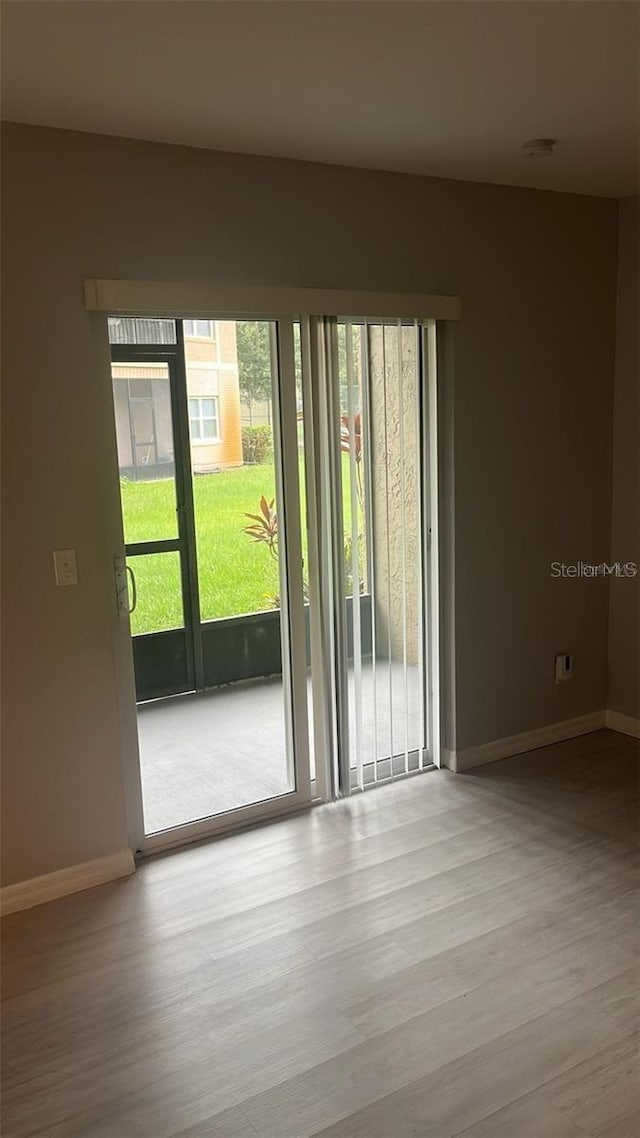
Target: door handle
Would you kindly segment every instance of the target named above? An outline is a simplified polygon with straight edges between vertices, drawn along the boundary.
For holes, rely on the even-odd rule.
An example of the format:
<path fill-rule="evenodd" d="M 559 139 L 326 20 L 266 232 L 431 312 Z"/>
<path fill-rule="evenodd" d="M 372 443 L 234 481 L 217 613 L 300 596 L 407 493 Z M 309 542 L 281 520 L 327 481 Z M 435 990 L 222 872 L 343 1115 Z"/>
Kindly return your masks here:
<path fill-rule="evenodd" d="M 132 596 L 128 611 L 130 616 L 135 611 L 137 604 L 137 589 L 135 575 L 132 567 L 128 564 L 126 564 L 126 570 L 131 583 Z"/>

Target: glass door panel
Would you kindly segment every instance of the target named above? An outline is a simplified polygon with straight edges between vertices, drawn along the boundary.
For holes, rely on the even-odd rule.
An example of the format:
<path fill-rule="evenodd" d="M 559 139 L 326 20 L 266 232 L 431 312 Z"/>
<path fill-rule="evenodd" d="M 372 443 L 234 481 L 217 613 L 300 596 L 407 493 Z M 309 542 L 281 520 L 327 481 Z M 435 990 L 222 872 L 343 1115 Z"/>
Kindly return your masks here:
<path fill-rule="evenodd" d="M 209 322 L 218 329 L 218 341 L 211 340 L 211 367 L 196 366 L 190 357 L 194 347 L 188 335 L 185 340 L 186 367 L 190 425 L 190 467 L 193 478 L 201 620 L 205 622 L 279 611 L 279 571 L 272 385 L 273 373 L 271 349 L 272 325 L 267 321 Z M 197 342 L 199 357 L 204 353 L 203 340 Z M 274 657 L 274 672 L 280 672 L 280 661 Z"/>
<path fill-rule="evenodd" d="M 145 834 L 152 835 L 253 809 L 286 806 L 290 797 L 309 798 L 306 704 L 294 714 L 306 682 L 299 484 L 299 430 L 296 410 L 293 323 L 210 318 L 187 321 L 133 319 L 110 320 L 115 411 L 127 562 L 135 580 L 137 599 L 131 618 L 136 685 Z M 159 698 L 184 693 L 180 700 Z"/>
<path fill-rule="evenodd" d="M 132 635 L 150 634 L 184 628 L 184 620 L 180 556 L 179 552 L 159 552 L 127 557 L 127 566 L 134 573 L 135 589 L 135 606 L 131 613 L 131 627 Z"/>
<path fill-rule="evenodd" d="M 345 606 L 345 632 L 348 675 L 345 716 L 351 788 L 422 768 L 426 739 L 423 652 L 421 438 L 420 334 L 417 325 L 339 322 L 337 340 L 341 464 L 339 468 L 344 547 L 342 563 Z"/>
<path fill-rule="evenodd" d="M 162 361 L 147 362 L 138 361 L 133 363 L 112 363 L 112 375 L 125 542 L 130 543 L 178 537 L 176 508 L 175 462 L 169 365 Z"/>
<path fill-rule="evenodd" d="M 185 485 L 179 470 L 180 445 L 176 419 L 178 383 L 178 352 L 175 321 L 125 318 L 108 326 L 112 347 L 112 378 L 120 487 L 127 566 L 136 601 L 130 616 L 137 698 L 141 701 L 192 689 L 195 676 L 192 632 L 189 621 L 190 577 L 185 537 Z M 155 350 L 151 345 L 152 335 L 160 338 Z"/>
<path fill-rule="evenodd" d="M 282 600 L 287 587 L 283 564 L 285 557 L 280 491 L 282 479 L 281 429 L 275 411 L 278 377 L 276 324 L 266 321 L 211 321 L 208 342 L 203 332 L 195 343 L 186 331 L 185 354 L 190 427 L 190 467 L 194 490 L 195 530 L 201 618 L 200 630 L 205 693 L 198 697 L 198 721 L 207 732 L 206 767 L 201 776 L 210 787 L 209 814 L 234 809 L 295 791 L 294 765 L 287 750 L 287 699 L 283 675 Z M 202 417 L 205 412 L 214 414 L 215 430 L 213 436 Z M 209 366 L 202 366 L 208 345 Z"/>

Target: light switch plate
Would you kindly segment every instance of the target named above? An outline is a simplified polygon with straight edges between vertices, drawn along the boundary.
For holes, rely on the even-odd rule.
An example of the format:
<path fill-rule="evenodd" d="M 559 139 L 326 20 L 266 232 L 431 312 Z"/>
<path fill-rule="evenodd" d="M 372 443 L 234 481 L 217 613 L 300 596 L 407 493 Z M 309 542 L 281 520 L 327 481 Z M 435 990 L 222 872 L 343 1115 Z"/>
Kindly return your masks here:
<path fill-rule="evenodd" d="M 75 549 L 54 550 L 53 555 L 56 586 L 78 585 L 77 561 Z"/>

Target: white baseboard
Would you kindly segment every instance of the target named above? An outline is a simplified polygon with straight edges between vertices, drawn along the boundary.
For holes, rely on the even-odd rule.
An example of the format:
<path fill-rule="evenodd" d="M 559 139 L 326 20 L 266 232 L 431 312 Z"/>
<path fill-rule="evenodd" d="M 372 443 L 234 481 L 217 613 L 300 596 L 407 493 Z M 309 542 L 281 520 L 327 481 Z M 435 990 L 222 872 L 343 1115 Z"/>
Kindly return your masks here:
<path fill-rule="evenodd" d="M 441 766 L 454 772 L 456 771 L 456 763 L 457 757 L 456 752 L 443 746 L 441 749 Z"/>
<path fill-rule="evenodd" d="M 636 738 L 640 738 L 640 719 L 634 718 L 608 709 L 605 713 L 605 723 L 607 728 Z"/>
<path fill-rule="evenodd" d="M 579 717 L 475 746 L 458 752 L 445 751 L 443 755 L 444 765 L 454 772 L 459 773 L 481 765 L 549 745 L 603 728 L 605 724 L 606 711 L 599 711 Z"/>
<path fill-rule="evenodd" d="M 607 709 L 475 746 L 459 752 L 442 748 L 442 765 L 456 774 L 478 766 L 595 731 L 604 727 L 640 739 L 640 720 Z M 23 910 L 130 875 L 135 872 L 135 862 L 130 848 L 116 853 L 5 887 L 0 890 L 0 916 Z"/>
<path fill-rule="evenodd" d="M 136 869 L 133 855 L 130 849 L 125 849 L 113 854 L 21 882 L 4 887 L 0 891 L 0 914 L 3 915 L 27 909 L 64 896 L 115 880 L 133 873 Z"/>

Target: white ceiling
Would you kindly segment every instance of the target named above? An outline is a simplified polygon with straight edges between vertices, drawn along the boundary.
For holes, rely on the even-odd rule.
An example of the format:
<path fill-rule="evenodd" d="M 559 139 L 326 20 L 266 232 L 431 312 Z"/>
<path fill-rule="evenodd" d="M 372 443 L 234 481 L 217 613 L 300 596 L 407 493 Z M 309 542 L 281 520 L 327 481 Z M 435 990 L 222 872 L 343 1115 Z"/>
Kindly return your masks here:
<path fill-rule="evenodd" d="M 638 29 L 639 5 L 633 1 L 565 0 L 442 2 L 295 0 L 283 3 L 272 0 L 159 0 L 5 0 L 3 7 L 3 117 L 8 120 L 241 152 L 613 196 L 637 193 L 639 136 Z M 537 135 L 558 138 L 557 152 L 549 159 L 526 159 L 521 152 L 522 142 Z"/>

